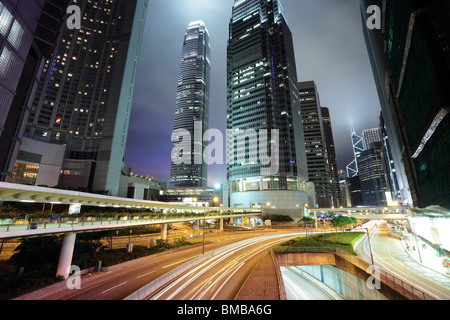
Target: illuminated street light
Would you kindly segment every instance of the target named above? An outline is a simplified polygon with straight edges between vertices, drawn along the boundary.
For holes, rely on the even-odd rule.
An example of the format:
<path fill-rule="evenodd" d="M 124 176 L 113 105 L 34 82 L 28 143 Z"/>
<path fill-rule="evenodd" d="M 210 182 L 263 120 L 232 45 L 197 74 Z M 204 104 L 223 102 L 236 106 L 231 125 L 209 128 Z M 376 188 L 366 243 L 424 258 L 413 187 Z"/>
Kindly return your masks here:
<path fill-rule="evenodd" d="M 205 234 L 206 218 L 206 209 L 207 211 L 206 207 L 204 210 L 203 225 L 203 256 L 205 253 Z M 218 198 L 217 196 L 212 199 L 213 205 L 214 207 L 214 203 L 216 203 L 220 201 L 219 196 Z"/>

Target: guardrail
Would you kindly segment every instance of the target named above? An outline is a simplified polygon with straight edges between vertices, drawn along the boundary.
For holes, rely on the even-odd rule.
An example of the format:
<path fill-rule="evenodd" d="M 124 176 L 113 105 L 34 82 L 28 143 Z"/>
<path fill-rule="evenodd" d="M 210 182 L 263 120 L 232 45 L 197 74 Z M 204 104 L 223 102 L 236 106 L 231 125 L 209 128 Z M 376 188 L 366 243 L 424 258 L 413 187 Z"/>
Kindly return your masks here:
<path fill-rule="evenodd" d="M 189 270 L 203 262 L 214 257 L 223 252 L 237 245 L 249 242 L 249 240 L 244 240 L 237 243 L 225 246 L 215 250 L 207 253 L 184 264 L 178 267 L 162 276 L 143 287 L 127 297 L 123 300 L 146 300 L 150 296 L 158 292 L 163 286 L 172 281 L 178 277 L 184 274 Z"/>
<path fill-rule="evenodd" d="M 189 270 L 195 267 L 201 263 L 218 255 L 232 248 L 235 248 L 247 243 L 256 241 L 256 239 L 262 239 L 268 237 L 266 236 L 256 238 L 243 240 L 211 251 L 180 266 L 162 276 L 146 285 L 140 289 L 136 291 L 123 300 L 146 300 L 149 296 L 154 294 L 164 286 L 185 273 Z M 283 235 L 275 235 L 269 236 L 276 238 L 285 236 L 289 234 L 285 234 Z"/>

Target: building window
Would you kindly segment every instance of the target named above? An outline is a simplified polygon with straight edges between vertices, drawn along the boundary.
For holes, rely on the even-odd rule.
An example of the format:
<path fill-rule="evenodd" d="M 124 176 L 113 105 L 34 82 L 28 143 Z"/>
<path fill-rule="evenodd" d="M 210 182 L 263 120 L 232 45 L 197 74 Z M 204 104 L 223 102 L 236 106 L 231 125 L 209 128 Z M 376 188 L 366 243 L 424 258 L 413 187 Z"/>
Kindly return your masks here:
<path fill-rule="evenodd" d="M 12 183 L 31 185 L 35 185 L 36 180 L 38 175 L 39 168 L 40 168 L 39 164 L 37 164 L 29 163 L 17 160 L 15 164 L 14 169 L 11 180 L 11 184 Z"/>

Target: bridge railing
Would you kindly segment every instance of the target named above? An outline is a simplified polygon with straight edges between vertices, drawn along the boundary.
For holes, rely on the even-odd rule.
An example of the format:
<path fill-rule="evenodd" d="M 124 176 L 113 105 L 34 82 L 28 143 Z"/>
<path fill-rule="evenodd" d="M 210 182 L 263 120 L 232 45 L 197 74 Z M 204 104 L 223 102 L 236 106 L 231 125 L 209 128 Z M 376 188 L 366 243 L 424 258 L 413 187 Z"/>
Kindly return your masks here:
<path fill-rule="evenodd" d="M 257 212 L 246 212 L 242 213 L 210 214 L 204 216 L 203 214 L 191 215 L 187 214 L 183 215 L 170 216 L 170 215 L 164 217 L 152 215 L 146 216 L 137 216 L 133 217 L 129 216 L 120 218 L 118 216 L 114 217 L 99 216 L 97 217 L 86 216 L 60 217 L 57 219 L 32 219 L 28 220 L 20 219 L 12 219 L 3 224 L 0 222 L 0 232 L 7 232 L 28 230 L 51 229 L 66 227 L 85 226 L 96 226 L 117 225 L 130 226 L 135 225 L 150 224 L 173 223 L 182 222 L 191 220 L 216 219 L 233 217 L 254 216 L 261 214 Z"/>

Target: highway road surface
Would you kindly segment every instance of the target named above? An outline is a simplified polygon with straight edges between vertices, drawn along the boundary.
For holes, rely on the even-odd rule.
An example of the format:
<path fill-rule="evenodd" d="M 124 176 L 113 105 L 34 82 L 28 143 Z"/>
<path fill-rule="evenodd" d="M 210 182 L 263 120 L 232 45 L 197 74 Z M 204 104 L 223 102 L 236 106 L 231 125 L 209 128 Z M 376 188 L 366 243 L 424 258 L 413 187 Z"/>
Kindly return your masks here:
<path fill-rule="evenodd" d="M 241 287 L 258 261 L 268 254 L 269 249 L 292 238 L 300 236 L 298 233 L 286 235 L 269 235 L 252 239 L 234 245 L 217 255 L 205 261 L 147 297 L 147 300 L 233 300 L 237 295 Z"/>
<path fill-rule="evenodd" d="M 287 300 L 334 300 L 331 296 L 327 294 L 313 283 L 303 277 L 297 273 L 293 271 L 293 267 L 281 267 L 281 270 L 286 291 Z"/>
<path fill-rule="evenodd" d="M 81 289 L 71 289 L 66 287 L 64 282 L 63 288 L 47 293 L 45 287 L 41 293 L 32 293 L 35 295 L 39 294 L 39 300 L 122 300 L 137 290 L 174 269 L 202 255 L 202 244 L 191 247 L 175 250 L 131 261 L 116 267 L 112 267 L 108 272 L 96 273 L 91 276 L 83 276 L 81 280 Z M 192 293 L 189 297 L 200 299 L 208 299 L 213 297 L 217 299 L 232 299 L 244 282 L 247 276 L 262 255 L 266 254 L 270 247 L 295 236 L 290 236 L 273 239 L 275 233 L 279 237 L 281 233 L 271 231 L 272 235 L 267 235 L 261 240 L 261 232 L 245 232 L 233 234 L 224 234 L 214 237 L 207 235 L 207 241 L 205 247 L 205 254 L 222 247 L 248 239 L 259 239 L 251 241 L 252 245 L 244 246 L 229 253 L 224 261 L 211 267 L 208 275 L 214 274 L 221 279 L 217 281 L 213 280 L 216 285 L 212 286 L 206 283 L 199 294 Z M 204 289 L 214 292 L 213 294 L 203 294 Z M 233 284 L 233 290 L 228 290 L 231 283 Z M 227 281 L 227 286 L 222 286 L 223 281 Z M 189 287 L 187 291 L 192 291 L 193 287 Z M 221 274 L 226 269 L 226 276 Z M 239 277 L 232 277 L 235 272 Z M 220 288 L 220 293 L 214 293 Z"/>

